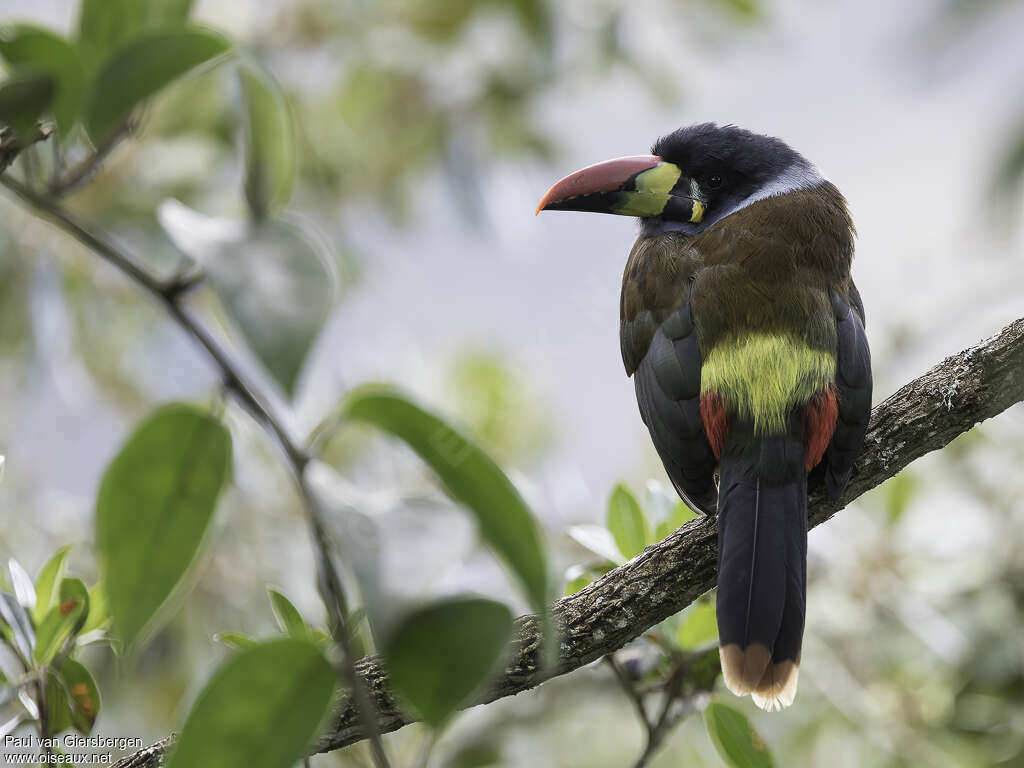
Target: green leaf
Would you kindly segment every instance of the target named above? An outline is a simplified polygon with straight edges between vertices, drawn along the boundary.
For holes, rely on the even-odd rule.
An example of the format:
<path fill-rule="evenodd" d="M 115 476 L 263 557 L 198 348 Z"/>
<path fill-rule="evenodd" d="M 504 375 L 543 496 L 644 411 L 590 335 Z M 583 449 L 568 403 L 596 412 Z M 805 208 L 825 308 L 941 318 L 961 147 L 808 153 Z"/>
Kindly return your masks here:
<path fill-rule="evenodd" d="M 770 751 L 744 715 L 731 707 L 713 701 L 705 711 L 705 723 L 709 734 L 720 756 L 725 763 L 734 768 L 772 768 L 773 762 Z"/>
<path fill-rule="evenodd" d="M 50 608 L 54 594 L 54 589 L 61 574 L 66 557 L 71 546 L 65 546 L 58 550 L 41 569 L 35 582 L 36 602 L 32 614 L 33 621 L 38 625 Z"/>
<path fill-rule="evenodd" d="M 291 112 L 281 88 L 266 70 L 251 64 L 240 66 L 238 74 L 241 86 L 244 111 L 245 149 L 245 196 L 253 216 L 259 219 L 284 207 L 290 196 L 296 172 L 295 143 Z"/>
<path fill-rule="evenodd" d="M 401 621 L 389 639 L 384 655 L 392 687 L 424 721 L 436 728 L 444 723 L 484 682 L 495 669 L 505 650 L 512 630 L 512 616 L 506 605 L 485 599 L 461 597 L 436 602 L 413 611 Z"/>
<path fill-rule="evenodd" d="M 567 581 L 564 591 L 564 596 L 569 596 L 577 593 L 593 582 L 594 578 L 593 574 L 588 571 L 584 571 L 583 573 Z"/>
<path fill-rule="evenodd" d="M 148 0 L 148 20 L 151 24 L 162 25 L 185 24 L 191 11 L 193 0 Z"/>
<path fill-rule="evenodd" d="M 101 482 L 96 509 L 96 537 L 114 628 L 126 646 L 130 646 L 182 578 L 195 557 L 229 471 L 231 447 L 229 432 L 214 418 L 192 405 L 175 403 L 160 408 L 137 428 L 107 469 Z"/>
<path fill-rule="evenodd" d="M 82 734 L 86 736 L 90 734 L 100 709 L 101 700 L 98 688 L 90 672 L 80 663 L 70 658 L 64 658 L 59 664 L 59 674 L 69 695 L 71 725 Z"/>
<path fill-rule="evenodd" d="M 89 593 L 89 611 L 86 622 L 81 631 L 82 634 L 96 630 L 104 626 L 110 618 L 108 597 L 102 582 L 95 584 Z"/>
<path fill-rule="evenodd" d="M 53 80 L 55 89 L 51 110 L 57 123 L 61 136 L 66 136 L 75 123 L 81 111 L 85 82 L 82 66 L 77 49 L 64 38 L 44 28 L 26 24 L 11 24 L 0 27 L 0 54 L 10 65 L 30 67 L 34 70 L 50 76 Z"/>
<path fill-rule="evenodd" d="M 59 603 L 58 608 L 65 617 L 73 617 L 72 634 L 80 632 L 85 623 L 89 609 L 89 595 L 87 587 L 81 579 L 75 578 L 65 578 L 61 580 L 59 591 Z"/>
<path fill-rule="evenodd" d="M 154 26 L 184 26 L 191 8 L 192 0 L 82 0 L 78 28 L 78 42 L 84 64 L 89 71 L 95 71 L 100 63 L 121 44 L 144 28 Z"/>
<path fill-rule="evenodd" d="M 76 578 L 66 578 L 61 581 L 59 592 L 58 604 L 49 610 L 37 630 L 33 658 L 39 665 L 48 664 L 60 650 L 68 638 L 78 633 L 84 624 L 89 610 L 89 599 L 88 592 L 83 582 Z"/>
<path fill-rule="evenodd" d="M 94 141 L 101 141 L 137 105 L 171 82 L 198 66 L 224 53 L 231 47 L 227 39 L 211 31 L 194 28 L 153 31 L 148 31 L 137 37 L 116 52 L 97 75 L 87 104 L 85 122 L 88 132 Z"/>
<path fill-rule="evenodd" d="M 272 608 L 280 630 L 289 636 L 298 639 L 310 639 L 309 628 L 294 605 L 280 592 L 270 589 L 268 591 Z"/>
<path fill-rule="evenodd" d="M 707 601 L 702 601 L 695 604 L 683 617 L 683 621 L 679 628 L 676 639 L 679 646 L 686 650 L 696 649 L 718 638 L 718 633 L 715 604 Z"/>
<path fill-rule="evenodd" d="M 32 70 L 17 70 L 0 84 L 0 124 L 9 126 L 16 135 L 23 137 L 29 135 L 34 128 L 37 121 L 50 106 L 53 101 L 56 89 L 55 81 L 50 75 Z"/>
<path fill-rule="evenodd" d="M 618 483 L 610 496 L 607 518 L 607 525 L 615 540 L 618 549 L 627 560 L 633 558 L 642 551 L 649 538 L 647 523 L 636 499 L 624 485 Z"/>
<path fill-rule="evenodd" d="M 487 454 L 435 415 L 420 408 L 395 391 L 378 385 L 367 385 L 351 392 L 342 407 L 342 417 L 369 423 L 405 441 L 437 474 L 450 495 L 465 506 L 475 515 L 482 537 L 510 566 L 522 582 L 533 605 L 538 608 L 545 606 L 549 590 L 546 560 L 541 536 L 533 515 L 510 480 Z"/>
<path fill-rule="evenodd" d="M 567 569 L 565 574 L 566 582 L 564 593 L 566 596 L 574 594 L 580 591 L 591 583 L 605 574 L 614 567 L 609 563 L 601 565 L 577 565 L 571 566 Z"/>
<path fill-rule="evenodd" d="M 313 643 L 289 638 L 282 638 L 249 646 L 231 656 L 213 675 L 189 713 L 176 748 L 169 761 L 168 768 L 192 768 L 196 766 L 216 766 L 220 768 L 289 768 L 304 755 L 328 709 L 335 683 L 334 671 Z"/>
<path fill-rule="evenodd" d="M 654 534 L 654 541 L 661 541 L 677 529 L 696 517 L 697 513 L 695 512 L 683 502 L 679 501 L 676 505 L 669 519 L 658 524 Z"/>
<path fill-rule="evenodd" d="M 47 724 L 48 736 L 56 735 L 72 727 L 72 717 L 70 695 L 65 684 L 61 679 L 58 673 L 49 669 L 46 674 L 46 686 L 45 693 L 48 723 Z"/>
<path fill-rule="evenodd" d="M 161 224 L 177 247 L 203 266 L 218 297 L 251 350 L 286 392 L 292 393 L 305 358 L 334 304 L 337 285 L 337 277 L 327 250 L 309 226 L 298 226 L 286 221 L 241 222 L 207 217 L 173 200 L 167 200 L 159 207 L 158 216 Z M 205 241 L 197 233 L 219 231 Z"/>
<path fill-rule="evenodd" d="M 243 634 L 227 632 L 228 633 L 219 633 L 214 636 L 214 640 L 228 647 L 236 650 L 251 647 L 257 644 L 257 641 Z"/>

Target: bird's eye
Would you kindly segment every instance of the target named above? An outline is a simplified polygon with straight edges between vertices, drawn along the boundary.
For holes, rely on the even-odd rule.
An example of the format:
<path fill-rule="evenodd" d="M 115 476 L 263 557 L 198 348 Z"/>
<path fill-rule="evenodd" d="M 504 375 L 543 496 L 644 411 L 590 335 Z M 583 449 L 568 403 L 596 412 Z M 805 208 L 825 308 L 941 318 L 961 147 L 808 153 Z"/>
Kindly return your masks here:
<path fill-rule="evenodd" d="M 723 180 L 720 175 L 712 175 L 708 181 L 708 185 L 712 188 L 717 188 L 721 186 Z"/>

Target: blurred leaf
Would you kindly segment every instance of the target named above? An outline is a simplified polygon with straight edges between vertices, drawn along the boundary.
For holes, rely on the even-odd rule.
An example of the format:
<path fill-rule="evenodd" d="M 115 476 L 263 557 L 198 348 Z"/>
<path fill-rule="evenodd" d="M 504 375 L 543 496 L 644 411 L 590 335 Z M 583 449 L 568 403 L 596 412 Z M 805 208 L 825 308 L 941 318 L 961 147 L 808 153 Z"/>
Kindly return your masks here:
<path fill-rule="evenodd" d="M 905 469 L 885 483 L 885 511 L 889 524 L 897 523 L 902 517 L 913 498 L 918 488 L 918 480 L 911 470 Z"/>
<path fill-rule="evenodd" d="M 442 42 L 450 42 L 462 29 L 472 16 L 477 0 L 418 0 L 410 5 L 406 22 L 421 35 Z"/>
<path fill-rule="evenodd" d="M 565 574 L 566 580 L 566 584 L 564 594 L 569 595 L 575 594 L 606 573 L 611 569 L 611 565 L 609 564 L 603 567 L 590 565 L 589 566 L 575 565 L 567 569 Z"/>
<path fill-rule="evenodd" d="M 612 534 L 606 529 L 600 526 L 591 524 L 574 525 L 567 529 L 567 534 L 578 543 L 590 551 L 617 565 L 623 564 L 625 559 L 619 549 Z"/>
<path fill-rule="evenodd" d="M 9 126 L 16 135 L 23 137 L 29 134 L 35 126 L 37 121 L 50 106 L 53 101 L 56 89 L 54 80 L 50 75 L 32 70 L 19 70 L 14 71 L 8 78 L 0 83 L 0 124 Z"/>
<path fill-rule="evenodd" d="M 691 509 L 684 502 L 679 501 L 675 506 L 669 519 L 661 522 L 656 527 L 654 535 L 654 541 L 661 541 L 677 529 L 699 515 Z"/>
<path fill-rule="evenodd" d="M 238 68 L 245 114 L 245 195 L 253 216 L 259 219 L 284 207 L 290 196 L 296 172 L 295 143 L 291 113 L 283 91 L 267 71 L 248 63 Z"/>
<path fill-rule="evenodd" d="M 122 43 L 147 26 L 184 26 L 191 8 L 192 0 L 82 0 L 78 26 L 78 42 L 84 65 L 88 71 L 95 71 L 101 62 Z"/>
<path fill-rule="evenodd" d="M 607 526 L 614 538 L 618 549 L 627 560 L 634 557 L 642 551 L 649 538 L 647 523 L 636 499 L 624 485 L 617 484 L 610 497 L 607 516 Z"/>
<path fill-rule="evenodd" d="M 78 44 L 83 62 L 88 71 L 92 72 L 120 43 L 140 29 L 144 25 L 146 16 L 146 3 L 139 0 L 81 0 L 78 28 Z"/>
<path fill-rule="evenodd" d="M 711 692 L 714 688 L 717 679 L 721 674 L 720 652 L 716 644 L 689 661 L 687 668 L 687 678 L 693 685 L 695 690 Z"/>
<path fill-rule="evenodd" d="M 542 539 L 533 515 L 510 480 L 487 454 L 435 415 L 420 408 L 392 389 L 378 385 L 366 385 L 350 392 L 342 406 L 342 417 L 371 424 L 405 441 L 436 473 L 450 495 L 474 514 L 483 538 L 517 574 L 534 606 L 543 609 L 548 597 L 547 567 Z"/>
<path fill-rule="evenodd" d="M 163 31 L 149 31 L 134 39 L 115 53 L 96 76 L 86 108 L 85 126 L 94 141 L 101 141 L 137 104 L 153 95 L 166 85 L 198 66 L 224 53 L 231 47 L 227 39 L 215 32 L 195 28 Z"/>
<path fill-rule="evenodd" d="M 59 674 L 69 695 L 71 725 L 84 736 L 90 734 L 100 709 L 101 701 L 99 690 L 90 672 L 79 662 L 67 657 L 61 660 L 59 667 Z"/>
<path fill-rule="evenodd" d="M 81 631 L 82 634 L 93 631 L 102 627 L 110 618 L 108 597 L 102 582 L 94 585 L 89 592 L 89 612 L 85 623 Z"/>
<path fill-rule="evenodd" d="M 735 768 L 771 768 L 773 764 L 772 756 L 765 744 L 744 715 L 731 707 L 712 701 L 705 711 L 705 723 L 709 734 L 721 758 L 726 764 Z"/>
<path fill-rule="evenodd" d="M 282 632 L 296 639 L 310 639 L 309 629 L 296 608 L 283 594 L 272 589 L 268 592 L 275 617 Z"/>
<path fill-rule="evenodd" d="M 64 562 L 71 546 L 66 546 L 59 549 L 47 562 L 41 569 L 35 583 L 36 602 L 32 614 L 33 621 L 38 625 L 49 609 L 52 601 L 55 586 L 62 573 Z"/>
<path fill-rule="evenodd" d="M 221 665 L 207 684 L 189 713 L 177 745 L 168 763 L 168 768 L 192 768 L 196 766 L 216 766 L 220 768 L 288 768 L 303 757 L 328 709 L 336 678 L 335 673 L 314 644 L 290 638 L 281 638 L 243 648 Z"/>
<path fill-rule="evenodd" d="M 79 578 L 62 579 L 59 591 L 58 604 L 52 607 L 38 626 L 36 633 L 36 642 L 33 654 L 34 661 L 41 665 L 48 664 L 60 650 L 68 638 L 80 631 L 88 610 L 88 593 L 84 584 Z"/>
<path fill-rule="evenodd" d="M 577 593 L 593 582 L 593 577 L 591 573 L 586 571 L 571 579 L 567 580 L 564 592 L 564 596 L 569 596 Z"/>
<path fill-rule="evenodd" d="M 545 445 L 549 438 L 550 422 L 538 413 L 529 393 L 529 386 L 519 368 L 512 364 L 500 353 L 493 350 L 471 350 L 461 353 L 453 365 L 447 382 L 448 400 L 458 411 L 460 419 L 483 444 L 503 456 L 513 458 L 535 456 Z"/>
<path fill-rule="evenodd" d="M 506 606 L 490 600 L 466 597 L 459 597 L 440 601 L 412 611 L 399 624 L 389 639 L 384 655 L 392 687 L 426 723 L 436 728 L 443 724 L 484 682 L 495 669 L 506 648 L 512 629 L 512 615 Z"/>
<path fill-rule="evenodd" d="M 55 90 L 51 109 L 62 136 L 66 136 L 78 118 L 81 109 L 85 83 L 81 62 L 76 48 L 65 39 L 44 28 L 26 24 L 12 24 L 0 27 L 0 54 L 10 65 L 17 66 L 22 65 L 50 76 L 53 80 Z"/>
<path fill-rule="evenodd" d="M 35 644 L 35 635 L 30 618 L 24 608 L 11 593 L 0 592 L 0 616 L 9 629 L 15 645 L 25 660 L 31 660 L 33 656 L 33 648 Z"/>
<path fill-rule="evenodd" d="M 214 640 L 230 648 L 237 650 L 251 647 L 257 645 L 257 641 L 243 634 L 227 632 L 228 633 L 219 633 L 214 636 Z"/>
<path fill-rule="evenodd" d="M 96 509 L 96 537 L 114 628 L 125 645 L 129 647 L 184 575 L 196 555 L 230 468 L 231 443 L 229 433 L 218 421 L 194 406 L 175 402 L 157 410 L 140 425 L 108 467 L 101 482 Z"/>
<path fill-rule="evenodd" d="M 715 605 L 708 601 L 699 601 L 684 616 L 676 637 L 677 643 L 683 650 L 692 650 L 703 646 L 712 641 L 717 639 L 718 633 Z"/>
<path fill-rule="evenodd" d="M 743 21 L 753 21 L 758 19 L 761 14 L 761 7 L 760 0 L 717 0 L 718 5 L 723 9 L 739 19 Z"/>
<path fill-rule="evenodd" d="M 1024 125 L 1020 125 L 1016 136 L 1005 149 L 997 170 L 993 190 L 995 194 L 1001 195 L 1011 194 L 1020 184 L 1024 176 Z"/>
<path fill-rule="evenodd" d="M 72 717 L 70 697 L 66 686 L 56 671 L 48 670 L 46 674 L 46 683 L 45 694 L 47 713 L 47 736 L 54 736 L 72 727 Z"/>
<path fill-rule="evenodd" d="M 29 611 L 36 605 L 36 594 L 34 586 L 30 576 L 21 564 L 16 559 L 10 558 L 8 564 L 8 568 L 11 578 L 12 585 L 19 603 Z"/>
<path fill-rule="evenodd" d="M 545 3 L 541 0 L 490 0 L 484 3 L 477 0 L 418 0 L 409 6 L 405 21 L 421 35 L 437 41 L 450 43 L 460 34 L 470 21 L 485 8 L 489 10 L 496 8 L 513 17 L 526 33 L 536 40 L 545 41 L 550 35 L 550 20 Z"/>
<path fill-rule="evenodd" d="M 159 208 L 158 217 L 162 226 L 177 247 L 204 267 L 217 294 L 248 346 L 287 393 L 292 394 L 300 370 L 334 303 L 337 289 L 337 277 L 323 244 L 311 235 L 312 226 L 299 227 L 286 221 L 264 221 L 253 224 L 207 217 L 173 200 L 166 200 Z"/>
<path fill-rule="evenodd" d="M 148 21 L 154 25 L 161 24 L 186 24 L 194 0 L 148 0 Z"/>
<path fill-rule="evenodd" d="M 497 744 L 486 741 L 478 741 L 462 746 L 447 762 L 448 768 L 486 768 L 490 766 L 500 765 L 503 763 L 501 750 Z"/>
<path fill-rule="evenodd" d="M 542 0 L 504 0 L 506 4 L 512 6 L 521 24 L 526 31 L 539 42 L 547 42 L 551 36 L 551 21 L 547 4 Z"/>

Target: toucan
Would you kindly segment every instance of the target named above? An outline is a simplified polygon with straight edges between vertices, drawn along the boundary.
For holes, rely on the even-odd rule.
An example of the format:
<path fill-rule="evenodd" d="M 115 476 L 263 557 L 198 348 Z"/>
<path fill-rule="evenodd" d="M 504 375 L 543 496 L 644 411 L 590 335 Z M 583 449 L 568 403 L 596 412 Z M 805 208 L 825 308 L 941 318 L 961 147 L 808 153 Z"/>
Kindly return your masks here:
<path fill-rule="evenodd" d="M 640 413 L 668 475 L 681 498 L 694 509 L 718 518 L 718 587 L 716 605 L 722 675 L 727 688 L 770 712 L 790 705 L 795 697 L 805 619 L 808 476 L 820 474 L 830 495 L 837 498 L 847 485 L 865 437 L 871 405 L 872 377 L 863 303 L 851 276 L 855 230 L 844 196 L 807 160 L 781 140 L 732 126 L 706 123 L 681 128 L 657 140 L 650 155 L 625 157 L 588 166 L 556 182 L 536 210 L 586 211 L 639 217 L 640 233 L 625 264 L 620 305 L 620 344 L 626 373 L 633 377 Z"/>

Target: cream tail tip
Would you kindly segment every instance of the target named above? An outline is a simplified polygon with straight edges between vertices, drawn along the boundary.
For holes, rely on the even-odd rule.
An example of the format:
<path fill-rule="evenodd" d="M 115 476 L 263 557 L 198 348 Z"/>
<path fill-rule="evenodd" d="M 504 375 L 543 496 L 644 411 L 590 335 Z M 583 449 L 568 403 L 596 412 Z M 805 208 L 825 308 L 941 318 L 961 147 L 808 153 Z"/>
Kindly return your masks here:
<path fill-rule="evenodd" d="M 723 679 L 728 689 L 737 696 L 751 695 L 756 705 L 766 711 L 777 711 L 793 704 L 797 688 L 799 668 L 799 662 L 788 660 L 771 664 L 771 652 L 764 644 L 755 643 L 742 650 L 735 642 L 719 647 Z"/>
<path fill-rule="evenodd" d="M 781 710 L 792 705 L 797 691 L 799 674 L 799 663 L 787 660 L 769 666 L 759 685 L 751 694 L 754 703 L 761 709 L 769 712 Z"/>
<path fill-rule="evenodd" d="M 757 689 L 771 661 L 771 652 L 764 644 L 756 643 L 741 649 L 735 642 L 720 646 L 720 658 L 724 682 L 730 691 L 739 696 L 747 695 Z"/>

